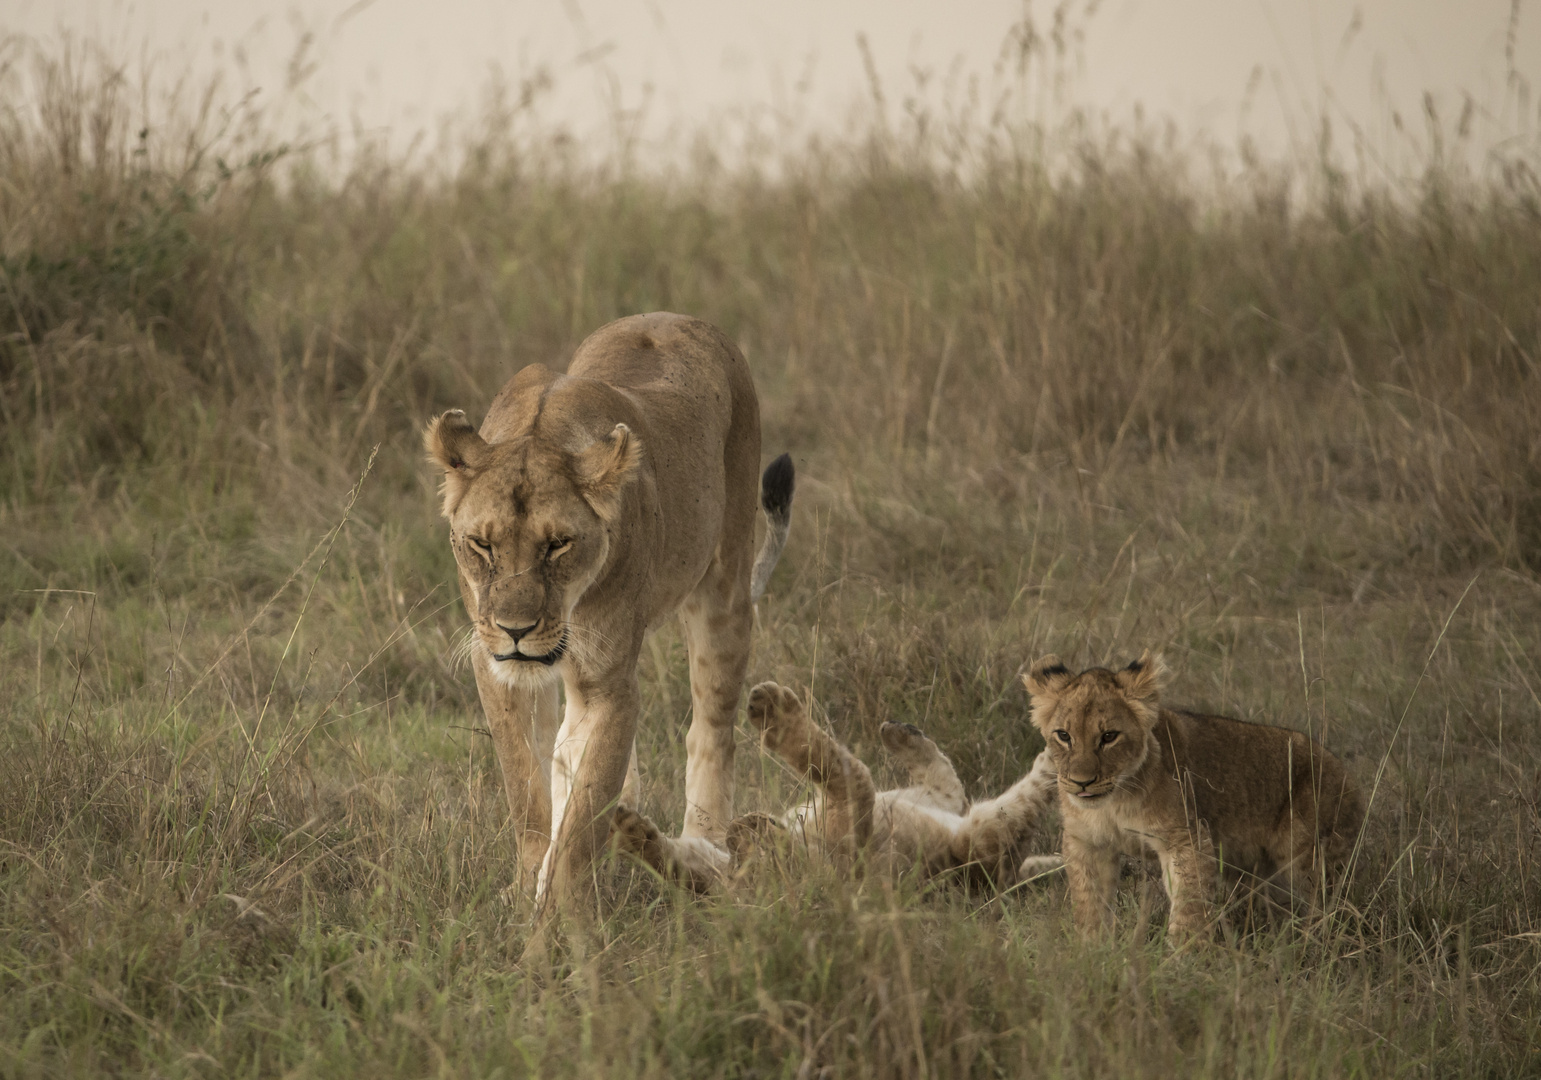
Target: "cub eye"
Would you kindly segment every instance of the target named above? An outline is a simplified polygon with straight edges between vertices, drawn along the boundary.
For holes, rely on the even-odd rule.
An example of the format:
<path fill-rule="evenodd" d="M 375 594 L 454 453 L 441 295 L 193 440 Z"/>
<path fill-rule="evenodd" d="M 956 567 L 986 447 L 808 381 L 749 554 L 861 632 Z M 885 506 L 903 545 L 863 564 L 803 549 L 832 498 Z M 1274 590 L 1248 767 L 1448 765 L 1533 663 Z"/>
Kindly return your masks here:
<path fill-rule="evenodd" d="M 1063 743 L 1066 745 L 1070 745 L 1071 741 L 1071 737 L 1067 730 L 1056 730 L 1053 734 Z"/>
<path fill-rule="evenodd" d="M 549 561 L 554 561 L 569 550 L 573 543 L 572 538 L 558 538 L 547 542 L 545 558 Z"/>
<path fill-rule="evenodd" d="M 1101 744 L 1106 745 L 1110 744 L 1118 739 L 1120 732 L 1115 730 L 1109 730 L 1102 733 L 1100 740 Z"/>

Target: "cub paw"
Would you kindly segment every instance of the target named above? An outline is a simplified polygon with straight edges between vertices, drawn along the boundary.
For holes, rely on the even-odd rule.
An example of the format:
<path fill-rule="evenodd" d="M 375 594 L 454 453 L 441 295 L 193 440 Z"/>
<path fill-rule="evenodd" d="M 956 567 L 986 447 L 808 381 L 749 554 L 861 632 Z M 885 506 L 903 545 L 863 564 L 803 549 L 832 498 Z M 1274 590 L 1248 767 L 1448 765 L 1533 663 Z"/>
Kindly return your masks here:
<path fill-rule="evenodd" d="M 750 812 L 740 816 L 730 823 L 726 837 L 726 843 L 735 865 L 747 858 L 762 840 L 785 829 L 772 815 L 761 812 Z"/>
<path fill-rule="evenodd" d="M 940 755 L 937 746 L 920 728 L 910 724 L 889 721 L 882 724 L 879 733 L 886 750 L 902 764 L 922 763 Z"/>
<path fill-rule="evenodd" d="M 618 850 L 645 857 L 650 853 L 649 848 L 656 849 L 661 835 L 658 829 L 648 818 L 629 806 L 621 805 L 614 810 L 612 817 L 612 839 Z"/>
<path fill-rule="evenodd" d="M 756 685 L 749 693 L 748 706 L 748 718 L 763 733 L 768 735 L 792 724 L 803 722 L 805 718 L 800 700 L 793 691 L 776 683 L 767 681 Z"/>
<path fill-rule="evenodd" d="M 883 723 L 880 728 L 880 735 L 886 747 L 891 751 L 899 751 L 907 748 L 934 745 L 922 730 L 912 724 L 889 721 Z"/>
<path fill-rule="evenodd" d="M 1018 869 L 1018 880 L 1025 882 L 1036 881 L 1064 868 L 1064 860 L 1060 855 L 1029 856 L 1023 860 Z"/>

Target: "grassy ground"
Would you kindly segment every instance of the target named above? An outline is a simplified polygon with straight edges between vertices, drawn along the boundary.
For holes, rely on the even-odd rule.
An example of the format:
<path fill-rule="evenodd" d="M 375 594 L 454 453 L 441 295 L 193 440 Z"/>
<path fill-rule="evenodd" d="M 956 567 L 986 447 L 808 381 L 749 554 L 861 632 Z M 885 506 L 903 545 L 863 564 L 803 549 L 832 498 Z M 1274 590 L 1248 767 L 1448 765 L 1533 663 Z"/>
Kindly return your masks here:
<path fill-rule="evenodd" d="M 1403 188 L 1352 183 L 1328 165 L 1249 169 L 1216 186 L 1151 135 L 997 126 L 940 149 L 921 126 L 784 152 L 763 168 L 646 170 L 624 157 L 589 167 L 496 112 L 453 171 L 360 157 L 333 176 L 315 151 L 283 150 L 252 116 L 177 105 L 141 135 L 133 90 L 90 53 L 39 55 L 12 46 L 8 77 L 33 72 L 45 106 L 0 114 L 0 1075 L 1519 1076 L 1541 1072 L 1541 577 L 1541 186 L 1524 166 L 1475 178 L 1438 167 Z M 790 449 L 802 474 L 792 541 L 762 610 L 752 676 L 812 687 L 832 727 L 875 765 L 883 719 L 920 723 L 951 753 L 971 793 L 994 792 L 1022 772 L 1039 747 L 1015 676 L 1045 651 L 1090 664 L 1161 647 L 1177 673 L 1171 699 L 1320 732 L 1374 797 L 1348 909 L 1325 927 L 1274 925 L 1205 952 L 1173 952 L 1148 893 L 1130 884 L 1117 942 L 1078 943 L 1058 885 L 992 899 L 805 868 L 762 869 L 714 900 L 686 899 L 625 865 L 606 868 L 607 916 L 553 971 L 520 966 L 529 910 L 498 899 L 513 858 L 498 781 L 469 673 L 447 659 L 465 621 L 417 430 L 439 408 L 479 409 L 520 364 L 560 359 L 607 318 L 660 307 L 700 314 L 745 348 L 761 388 L 767 455 Z M 642 659 L 647 810 L 679 821 L 688 692 L 682 644 L 665 629 Z M 777 809 L 795 792 L 743 734 L 740 807 Z"/>

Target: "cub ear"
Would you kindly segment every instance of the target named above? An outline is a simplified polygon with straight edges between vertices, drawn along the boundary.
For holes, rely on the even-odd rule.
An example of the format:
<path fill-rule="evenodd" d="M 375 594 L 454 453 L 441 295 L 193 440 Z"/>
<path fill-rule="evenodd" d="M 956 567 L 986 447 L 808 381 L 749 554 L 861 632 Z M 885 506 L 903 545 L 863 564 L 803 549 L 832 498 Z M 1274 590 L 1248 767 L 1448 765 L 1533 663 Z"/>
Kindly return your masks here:
<path fill-rule="evenodd" d="M 1162 656 L 1145 650 L 1141 657 L 1115 673 L 1114 679 L 1128 700 L 1154 703 L 1160 691 L 1168 682 L 1170 674 Z"/>
<path fill-rule="evenodd" d="M 464 494 L 467 485 L 476 468 L 484 459 L 488 446 L 468 420 L 463 410 L 451 410 L 428 422 L 424 432 L 424 444 L 430 461 L 444 470 L 443 493 L 444 497 L 443 514 L 448 519 Z"/>
<path fill-rule="evenodd" d="M 603 521 L 611 521 L 619 512 L 621 494 L 640 468 L 642 457 L 641 443 L 625 423 L 618 423 L 610 433 L 574 455 L 574 469 L 580 493 Z"/>
<path fill-rule="evenodd" d="M 1034 698 L 1056 698 L 1074 676 L 1060 660 L 1057 655 L 1051 654 L 1034 663 L 1028 673 L 1022 676 L 1023 685 Z"/>

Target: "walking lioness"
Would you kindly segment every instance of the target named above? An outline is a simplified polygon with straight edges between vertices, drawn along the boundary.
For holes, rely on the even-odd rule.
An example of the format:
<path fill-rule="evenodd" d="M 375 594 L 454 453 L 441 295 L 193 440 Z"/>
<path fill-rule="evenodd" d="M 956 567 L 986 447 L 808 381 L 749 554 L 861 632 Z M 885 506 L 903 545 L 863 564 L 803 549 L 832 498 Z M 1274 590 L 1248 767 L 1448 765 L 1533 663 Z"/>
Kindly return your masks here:
<path fill-rule="evenodd" d="M 433 419 L 424 434 L 428 454 L 444 472 L 443 499 L 464 604 L 473 622 L 475 678 L 502 770 L 527 887 L 533 884 L 540 916 L 589 884 L 591 859 L 609 835 L 611 810 L 626 787 L 635 802 L 634 738 L 639 707 L 636 665 L 646 632 L 678 611 L 689 655 L 693 716 L 687 739 L 685 837 L 722 845 L 733 814 L 733 728 L 749 655 L 754 583 L 762 589 L 786 541 L 793 484 L 792 462 L 784 456 L 770 466 L 758 491 L 771 527 L 756 559 L 754 540 L 760 446 L 759 410 L 750 372 L 742 354 L 721 332 L 700 320 L 656 312 L 622 319 L 597 330 L 578 347 L 565 375 L 535 364 L 521 369 L 496 396 L 478 432 L 458 409 Z"/>
<path fill-rule="evenodd" d="M 1170 904 L 1169 930 L 1175 937 L 1193 934 L 1209 924 L 1217 860 L 1227 869 L 1254 875 L 1267 889 L 1308 901 L 1346 857 L 1363 820 L 1362 803 L 1339 759 L 1299 731 L 1162 707 L 1158 695 L 1167 673 L 1160 659 L 1146 654 L 1119 671 L 1094 667 L 1075 675 L 1052 655 L 1037 662 L 1023 680 L 1032 697 L 1032 719 L 1044 736 L 1058 776 L 1064 857 L 1076 923 L 1085 934 L 1111 927 L 1122 855 L 1153 854 L 1159 859 Z"/>

